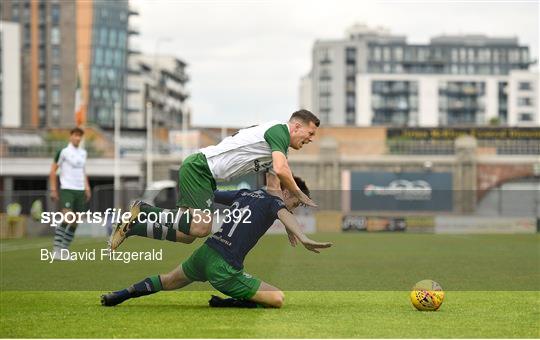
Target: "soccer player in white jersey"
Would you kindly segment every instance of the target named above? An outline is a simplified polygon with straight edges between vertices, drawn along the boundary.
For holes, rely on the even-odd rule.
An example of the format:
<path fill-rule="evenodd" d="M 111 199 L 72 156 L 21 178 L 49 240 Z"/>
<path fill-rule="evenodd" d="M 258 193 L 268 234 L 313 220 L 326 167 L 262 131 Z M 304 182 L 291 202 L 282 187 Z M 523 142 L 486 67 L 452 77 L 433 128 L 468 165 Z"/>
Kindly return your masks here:
<path fill-rule="evenodd" d="M 50 195 L 53 201 L 60 201 L 60 208 L 62 213 L 73 212 L 82 212 L 86 210 L 86 204 L 91 196 L 91 192 L 88 178 L 85 173 L 85 167 L 87 156 L 87 152 L 79 145 L 85 132 L 78 127 L 71 130 L 68 145 L 58 151 L 55 155 L 49 176 L 50 184 Z M 61 225 L 56 227 L 54 241 L 54 258 L 60 260 L 69 258 L 68 248 L 73 239 L 77 224 L 73 223 L 70 225 L 64 221 Z M 57 179 L 57 171 L 60 179 L 60 191 L 58 190 Z"/>
<path fill-rule="evenodd" d="M 214 205 L 214 192 L 216 188 L 216 182 L 226 181 L 253 172 L 272 170 L 279 181 L 279 185 L 295 195 L 302 205 L 316 206 L 314 202 L 299 189 L 295 182 L 287 161 L 288 147 L 298 150 L 312 141 L 320 122 L 314 114 L 307 110 L 300 110 L 293 113 L 288 122 L 272 121 L 240 130 L 233 135 L 226 138 L 218 144 L 204 148 L 186 158 L 179 171 L 179 200 L 176 205 L 182 209 L 174 221 L 162 221 L 154 223 L 140 221 L 137 217 L 140 212 L 159 214 L 166 210 L 137 201 L 131 208 L 131 217 L 129 222 L 118 224 L 111 236 L 109 243 L 110 249 L 114 251 L 128 236 L 136 235 L 145 237 L 190 243 L 197 237 L 202 238 L 210 234 L 211 230 Z"/>

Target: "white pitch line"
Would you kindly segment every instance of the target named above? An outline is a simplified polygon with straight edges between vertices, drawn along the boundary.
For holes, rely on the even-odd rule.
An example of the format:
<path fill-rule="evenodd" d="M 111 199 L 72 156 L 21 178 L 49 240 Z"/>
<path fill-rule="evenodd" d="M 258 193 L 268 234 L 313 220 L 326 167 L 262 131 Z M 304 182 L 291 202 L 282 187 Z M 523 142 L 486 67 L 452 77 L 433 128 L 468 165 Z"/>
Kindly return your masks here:
<path fill-rule="evenodd" d="M 45 242 L 33 244 L 29 244 L 11 245 L 1 244 L 0 247 L 0 253 L 32 249 L 51 248 L 52 250 L 53 243 L 52 237 L 49 242 Z M 93 243 L 100 242 L 95 239 L 88 239 L 86 240 L 79 240 L 74 244 L 76 245 Z M 105 241 L 104 244 L 106 245 Z"/>

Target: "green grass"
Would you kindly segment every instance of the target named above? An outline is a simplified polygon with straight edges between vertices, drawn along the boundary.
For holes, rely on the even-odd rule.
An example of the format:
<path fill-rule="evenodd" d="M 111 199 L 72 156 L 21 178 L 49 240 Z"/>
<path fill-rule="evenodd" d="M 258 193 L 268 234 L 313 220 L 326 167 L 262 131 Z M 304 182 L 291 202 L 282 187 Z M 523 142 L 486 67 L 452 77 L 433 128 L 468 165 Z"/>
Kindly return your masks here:
<path fill-rule="evenodd" d="M 274 338 L 385 337 L 411 338 L 453 337 L 540 338 L 540 235 L 445 235 L 393 233 L 359 234 L 317 234 L 314 239 L 334 241 L 334 247 L 319 255 L 288 246 L 284 235 L 268 235 L 263 238 L 246 260 L 246 271 L 283 289 L 286 294 L 285 306 L 280 310 L 245 310 L 215 309 L 207 307 L 211 287 L 205 282 L 190 286 L 188 290 L 161 293 L 127 302 L 114 308 L 99 307 L 100 293 L 122 288 L 151 274 L 167 272 L 189 255 L 202 242 L 186 245 L 136 238 L 128 240 L 121 250 L 147 250 L 153 247 L 163 249 L 163 261 L 145 261 L 128 263 L 104 261 L 46 263 L 39 260 L 39 247 L 50 247 L 51 239 L 2 241 L 0 279 L 0 337 L 92 337 L 159 337 L 223 338 L 230 337 Z M 436 312 L 418 312 L 409 304 L 408 291 L 415 282 L 427 278 L 435 279 L 445 288 L 447 295 L 441 309 Z M 76 239 L 72 250 L 103 248 L 104 240 Z"/>
<path fill-rule="evenodd" d="M 105 308 L 98 305 L 98 293 L 91 292 L 2 292 L 2 312 L 0 337 L 91 338 L 143 337 L 196 338 L 297 338 L 302 337 L 317 338 L 380 337 L 447 338 L 501 337 L 506 338 L 521 337 L 534 338 L 540 336 L 538 325 L 539 313 L 539 292 L 450 292 L 440 310 L 436 312 L 418 312 L 409 305 L 407 293 L 401 292 L 286 292 L 286 306 L 280 310 L 244 310 L 210 309 L 206 305 L 210 292 L 165 292 L 131 301 L 113 308 Z"/>

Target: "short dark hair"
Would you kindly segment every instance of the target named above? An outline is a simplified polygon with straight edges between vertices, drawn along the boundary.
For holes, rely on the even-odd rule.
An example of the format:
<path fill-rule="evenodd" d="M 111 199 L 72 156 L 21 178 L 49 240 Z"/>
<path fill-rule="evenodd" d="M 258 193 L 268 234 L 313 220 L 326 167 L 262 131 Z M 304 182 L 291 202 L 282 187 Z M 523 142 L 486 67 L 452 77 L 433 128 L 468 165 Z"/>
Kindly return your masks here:
<path fill-rule="evenodd" d="M 78 127 L 73 128 L 70 132 L 70 135 L 76 134 L 80 134 L 81 136 L 84 135 L 84 130 Z"/>
<path fill-rule="evenodd" d="M 293 178 L 296 184 L 300 189 L 306 196 L 310 197 L 310 191 L 307 186 L 304 180 L 299 177 L 293 175 Z M 281 186 L 283 190 L 283 185 L 281 185 Z"/>
<path fill-rule="evenodd" d="M 313 122 L 318 128 L 320 124 L 320 120 L 311 112 L 308 110 L 302 109 L 297 111 L 296 111 L 291 115 L 290 120 L 291 121 L 295 119 L 299 120 L 306 124 L 309 124 L 309 122 Z"/>

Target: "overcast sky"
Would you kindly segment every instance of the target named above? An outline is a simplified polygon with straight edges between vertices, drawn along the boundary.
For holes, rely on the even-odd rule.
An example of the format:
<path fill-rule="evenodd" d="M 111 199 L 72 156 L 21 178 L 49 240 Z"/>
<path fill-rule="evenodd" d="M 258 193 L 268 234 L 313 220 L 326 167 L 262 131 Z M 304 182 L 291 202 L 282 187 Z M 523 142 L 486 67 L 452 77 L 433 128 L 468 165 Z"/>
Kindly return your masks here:
<path fill-rule="evenodd" d="M 316 39 L 341 39 L 347 27 L 355 23 L 388 27 L 392 33 L 407 36 L 408 42 L 427 43 L 432 36 L 443 34 L 484 34 L 494 36 L 517 36 L 521 44 L 530 45 L 532 58 L 538 59 L 539 29 L 539 1 L 366 1 L 227 1 L 129 0 L 141 12 L 136 20 L 141 34 L 138 38 L 143 52 L 152 55 L 157 52 L 161 54 L 171 54 L 186 61 L 191 79 L 188 84 L 194 124 L 210 126 L 246 126 L 272 119 L 285 120 L 298 106 L 299 79 L 309 71 L 311 66 L 311 49 Z"/>

